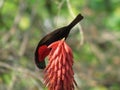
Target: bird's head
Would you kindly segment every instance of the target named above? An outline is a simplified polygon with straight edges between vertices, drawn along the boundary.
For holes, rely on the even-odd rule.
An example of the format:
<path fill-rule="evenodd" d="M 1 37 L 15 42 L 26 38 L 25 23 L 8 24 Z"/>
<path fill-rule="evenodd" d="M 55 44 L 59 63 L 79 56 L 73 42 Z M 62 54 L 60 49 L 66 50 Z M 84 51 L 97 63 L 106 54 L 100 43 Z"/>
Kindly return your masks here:
<path fill-rule="evenodd" d="M 43 46 L 39 46 L 36 52 L 35 57 L 35 62 L 38 68 L 40 69 L 44 69 L 46 66 L 45 61 L 45 57 L 48 56 L 49 52 L 50 54 L 51 48 L 49 48 L 45 45 L 41 45 Z"/>

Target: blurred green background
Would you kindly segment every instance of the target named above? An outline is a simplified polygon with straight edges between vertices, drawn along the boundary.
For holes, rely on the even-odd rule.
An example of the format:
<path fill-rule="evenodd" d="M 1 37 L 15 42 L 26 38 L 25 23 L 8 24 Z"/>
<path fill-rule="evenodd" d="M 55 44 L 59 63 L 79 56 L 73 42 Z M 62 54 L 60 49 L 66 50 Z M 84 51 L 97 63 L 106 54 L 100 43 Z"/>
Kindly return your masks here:
<path fill-rule="evenodd" d="M 74 54 L 74 63 L 73 67 L 75 74 L 75 79 L 79 87 L 74 90 L 120 90 L 120 0 L 0 0 L 0 90 L 47 90 L 43 83 L 43 71 L 35 67 L 34 60 L 34 52 L 37 45 L 40 39 L 45 35 L 55 29 L 66 25 L 70 23 L 79 12 L 84 16 L 84 19 L 77 25 L 72 30 L 67 40 L 67 42 L 72 49 Z M 80 41 L 83 39 L 84 43 Z"/>

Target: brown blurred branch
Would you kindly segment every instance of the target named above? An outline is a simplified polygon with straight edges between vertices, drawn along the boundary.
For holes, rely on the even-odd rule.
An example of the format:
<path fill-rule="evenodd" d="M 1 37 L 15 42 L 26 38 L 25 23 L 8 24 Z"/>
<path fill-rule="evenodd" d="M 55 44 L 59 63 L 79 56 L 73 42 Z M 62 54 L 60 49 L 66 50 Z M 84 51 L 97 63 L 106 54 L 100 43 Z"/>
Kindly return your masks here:
<path fill-rule="evenodd" d="M 80 35 L 81 39 L 80 37 L 81 41 L 80 39 L 80 45 L 81 47 L 84 43 L 84 35 L 82 27 L 80 23 L 79 24 L 78 28 L 79 28 Z M 68 9 L 70 13 L 73 18 L 75 17 L 75 15 L 72 10 L 72 7 L 69 0 L 66 0 Z"/>
<path fill-rule="evenodd" d="M 26 49 L 28 42 L 29 36 L 28 32 L 26 32 L 23 37 L 22 43 L 21 43 L 19 52 L 18 53 L 18 54 L 20 57 L 23 56 L 26 50 Z"/>
<path fill-rule="evenodd" d="M 0 9 L 3 7 L 5 0 L 0 0 Z"/>
<path fill-rule="evenodd" d="M 18 73 L 22 73 L 22 74 L 27 76 L 28 78 L 28 76 L 38 79 L 41 83 L 40 82 L 41 86 L 45 87 L 44 86 L 43 84 L 42 81 L 43 83 L 43 78 L 41 77 L 42 75 L 41 74 L 36 72 L 22 67 L 16 66 L 12 66 L 6 63 L 0 62 L 0 67 L 3 67 Z"/>
<path fill-rule="evenodd" d="M 32 8 L 30 18 L 30 25 L 28 29 L 28 31 L 27 29 L 25 33 L 24 34 L 23 39 L 21 44 L 20 49 L 18 53 L 19 53 L 19 56 L 23 56 L 26 50 L 27 45 L 28 43 L 29 35 L 32 29 L 32 26 L 34 23 L 35 18 L 36 14 L 36 7 L 35 6 L 37 2 L 32 6 Z"/>
<path fill-rule="evenodd" d="M 15 83 L 16 79 L 16 74 L 14 74 L 16 73 L 12 74 L 12 78 L 10 83 L 7 88 L 7 90 L 13 90 L 13 87 Z"/>

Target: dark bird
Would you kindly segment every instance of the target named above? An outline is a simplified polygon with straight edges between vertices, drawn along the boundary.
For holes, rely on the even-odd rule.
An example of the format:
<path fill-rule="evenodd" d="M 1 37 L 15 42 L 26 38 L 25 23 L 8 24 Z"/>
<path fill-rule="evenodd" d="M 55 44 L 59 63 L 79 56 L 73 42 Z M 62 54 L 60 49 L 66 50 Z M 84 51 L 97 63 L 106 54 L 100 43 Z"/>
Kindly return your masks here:
<path fill-rule="evenodd" d="M 83 19 L 83 16 L 80 14 L 78 14 L 74 20 L 68 25 L 57 29 L 43 37 L 38 44 L 38 45 L 35 52 L 35 62 L 38 68 L 40 69 L 44 69 L 46 67 L 45 60 L 44 60 L 47 55 L 49 54 L 50 50 L 47 46 L 48 46 L 52 43 L 56 41 L 60 40 L 64 38 L 66 39 L 68 36 L 70 31 L 77 23 Z"/>

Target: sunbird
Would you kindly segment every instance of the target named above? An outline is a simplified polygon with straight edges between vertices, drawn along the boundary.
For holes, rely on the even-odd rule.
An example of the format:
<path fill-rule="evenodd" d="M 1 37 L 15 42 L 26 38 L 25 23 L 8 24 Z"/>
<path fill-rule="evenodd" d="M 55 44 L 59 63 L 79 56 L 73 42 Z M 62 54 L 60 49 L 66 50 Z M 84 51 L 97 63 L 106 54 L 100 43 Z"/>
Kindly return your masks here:
<path fill-rule="evenodd" d="M 35 51 L 35 62 L 36 66 L 40 69 L 44 69 L 46 66 L 45 62 L 45 58 L 49 53 L 51 49 L 52 48 L 48 48 L 48 46 L 54 42 L 62 39 L 65 38 L 65 40 L 66 40 L 68 36 L 70 31 L 77 23 L 83 19 L 83 16 L 80 14 L 78 14 L 72 22 L 66 26 L 59 28 L 51 32 L 42 38 L 39 42 Z"/>

